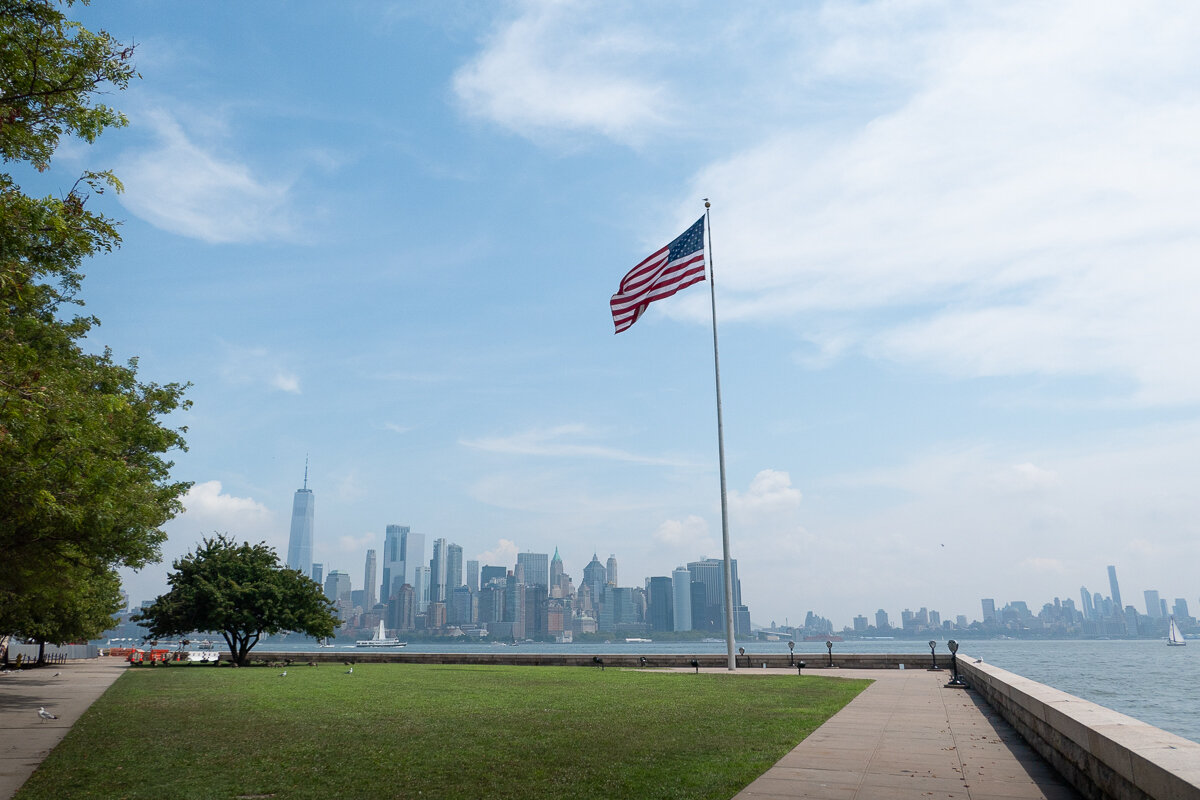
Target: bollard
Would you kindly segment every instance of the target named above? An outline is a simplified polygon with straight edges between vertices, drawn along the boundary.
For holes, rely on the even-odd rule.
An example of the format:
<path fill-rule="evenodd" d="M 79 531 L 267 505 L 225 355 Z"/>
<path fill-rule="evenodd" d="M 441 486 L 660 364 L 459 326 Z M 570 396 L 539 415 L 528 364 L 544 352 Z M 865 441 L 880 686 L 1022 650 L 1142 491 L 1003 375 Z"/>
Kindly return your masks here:
<path fill-rule="evenodd" d="M 698 674 L 699 665 L 698 660 L 694 659 L 693 658 L 690 662 L 690 663 L 695 669 L 696 674 Z"/>
<path fill-rule="evenodd" d="M 798 671 L 798 676 L 802 674 L 802 670 L 807 664 L 802 660 L 795 664 Z"/>
<path fill-rule="evenodd" d="M 593 656 L 593 663 L 599 666 L 603 672 L 604 669 L 604 663 L 603 659 L 598 656 Z"/>

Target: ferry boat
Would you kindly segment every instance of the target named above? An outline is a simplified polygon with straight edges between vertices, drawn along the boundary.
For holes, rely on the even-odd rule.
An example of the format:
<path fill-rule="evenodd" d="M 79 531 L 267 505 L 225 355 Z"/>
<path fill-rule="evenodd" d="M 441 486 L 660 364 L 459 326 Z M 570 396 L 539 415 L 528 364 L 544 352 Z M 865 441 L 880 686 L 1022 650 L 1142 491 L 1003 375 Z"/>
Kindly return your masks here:
<path fill-rule="evenodd" d="M 373 637 L 367 640 L 357 640 L 354 647 L 402 647 L 406 646 L 406 642 L 402 642 L 397 638 L 387 637 L 384 623 L 381 619 L 378 629 Z"/>
<path fill-rule="evenodd" d="M 653 639 L 645 638 L 633 637 L 629 637 L 625 639 L 625 643 L 651 643 Z"/>

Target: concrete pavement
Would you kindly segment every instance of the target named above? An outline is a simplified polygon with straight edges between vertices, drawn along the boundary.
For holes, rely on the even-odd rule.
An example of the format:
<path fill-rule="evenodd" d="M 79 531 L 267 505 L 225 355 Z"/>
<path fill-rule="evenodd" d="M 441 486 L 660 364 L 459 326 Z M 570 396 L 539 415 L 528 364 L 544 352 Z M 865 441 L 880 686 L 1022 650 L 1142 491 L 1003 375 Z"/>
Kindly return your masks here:
<path fill-rule="evenodd" d="M 0 673 L 0 800 L 10 799 L 89 706 L 117 679 L 128 666 L 122 658 L 103 658 L 69 661 L 64 664 Z M 43 720 L 38 715 L 39 706 L 59 717 L 54 720 Z"/>
<path fill-rule="evenodd" d="M 944 688 L 950 674 L 944 670 L 811 670 L 816 675 L 872 679 L 876 682 L 736 796 L 734 800 L 782 800 L 786 798 L 820 798 L 824 800 L 1033 800 L 1069 800 L 1080 796 L 971 690 Z M 739 674 L 770 672 L 774 670 L 739 670 Z"/>

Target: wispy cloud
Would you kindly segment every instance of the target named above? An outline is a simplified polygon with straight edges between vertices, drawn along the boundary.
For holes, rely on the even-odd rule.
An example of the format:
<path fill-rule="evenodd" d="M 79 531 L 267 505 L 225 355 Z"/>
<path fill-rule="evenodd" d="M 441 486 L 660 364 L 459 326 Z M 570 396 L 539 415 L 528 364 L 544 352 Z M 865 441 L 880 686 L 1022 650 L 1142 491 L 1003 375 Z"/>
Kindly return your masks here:
<path fill-rule="evenodd" d="M 594 459 L 601 459 L 651 465 L 686 467 L 696 466 L 693 462 L 678 458 L 642 455 L 603 445 L 582 442 L 577 440 L 596 438 L 598 433 L 581 424 L 568 424 L 545 429 L 533 429 L 508 436 L 458 440 L 462 446 L 489 452 L 513 455 Z"/>
<path fill-rule="evenodd" d="M 455 74 L 453 87 L 467 112 L 489 119 L 520 134 L 537 138 L 569 132 L 596 133 L 626 143 L 637 143 L 673 118 L 675 101 L 665 87 L 645 77 L 644 59 L 662 48 L 661 35 L 643 35 L 626 20 L 614 20 L 606 15 L 607 6 L 582 3 L 532 3 L 524 5 L 517 17 L 498 26 L 479 54 Z"/>
<path fill-rule="evenodd" d="M 220 372 L 224 380 L 237 385 L 257 385 L 292 394 L 301 394 L 301 385 L 299 376 L 286 365 L 286 358 L 263 347 L 243 347 L 235 345 L 225 344 Z"/>
<path fill-rule="evenodd" d="M 132 213 L 163 230 L 212 243 L 236 243 L 291 238 L 297 233 L 291 208 L 291 187 L 288 181 L 264 178 L 236 156 L 220 153 L 195 142 L 178 119 L 167 110 L 157 109 L 135 116 L 134 124 L 151 128 L 156 144 L 127 154 L 117 165 L 126 189 L 120 201 Z"/>

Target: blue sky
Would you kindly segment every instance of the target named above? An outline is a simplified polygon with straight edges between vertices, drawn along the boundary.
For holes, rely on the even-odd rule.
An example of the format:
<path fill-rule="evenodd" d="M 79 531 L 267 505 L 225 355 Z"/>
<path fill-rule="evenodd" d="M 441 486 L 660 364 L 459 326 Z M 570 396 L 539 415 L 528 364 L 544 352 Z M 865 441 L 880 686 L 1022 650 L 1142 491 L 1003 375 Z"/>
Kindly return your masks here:
<path fill-rule="evenodd" d="M 1184 3 L 751 3 L 725 9 L 693 3 L 241 3 L 171 4 L 110 0 L 71 13 L 136 45 L 141 80 L 112 100 L 132 122 L 90 147 L 65 143 L 48 174 L 24 177 L 27 188 L 63 193 L 81 168 L 115 168 L 127 190 L 97 203 L 123 221 L 124 248 L 88 264 L 84 298 L 103 323 L 91 341 L 139 361 L 144 381 L 190 380 L 189 451 L 177 455 L 176 476 L 195 482 L 158 565 L 126 578 L 135 602 L 161 592 L 169 562 L 215 530 L 285 548 L 291 501 L 307 457 L 316 503 L 316 559 L 361 581 L 364 553 L 392 522 L 463 545 L 466 558 L 511 565 L 517 551 L 560 552 L 576 581 L 593 553 L 617 555 L 623 585 L 721 551 L 708 285 L 657 304 L 630 330 L 614 337 L 607 302 L 625 271 L 695 221 L 711 197 L 733 547 L 755 624 L 802 620 L 808 609 L 846 625 L 854 614 L 924 607 L 979 617 L 979 597 L 1040 602 L 1106 589 L 1105 564 L 1116 564 L 1127 599 L 1150 587 L 1200 606 L 1197 479 L 1200 385 L 1198 283 L 1200 8 Z"/>

